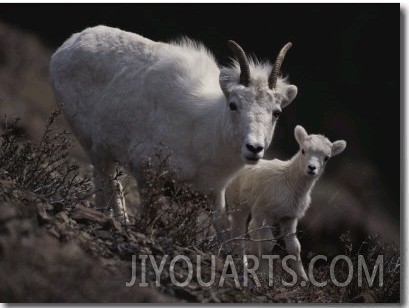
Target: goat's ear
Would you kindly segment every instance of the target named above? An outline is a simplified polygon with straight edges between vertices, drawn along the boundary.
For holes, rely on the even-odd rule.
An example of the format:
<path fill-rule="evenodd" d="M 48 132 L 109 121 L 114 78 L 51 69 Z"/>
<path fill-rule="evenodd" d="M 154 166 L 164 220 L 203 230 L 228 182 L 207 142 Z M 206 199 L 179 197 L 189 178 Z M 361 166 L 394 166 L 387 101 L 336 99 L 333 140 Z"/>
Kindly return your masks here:
<path fill-rule="evenodd" d="M 347 144 L 346 141 L 342 140 L 338 140 L 338 141 L 333 142 L 331 148 L 331 156 L 335 156 L 341 153 L 345 150 Z"/>
<path fill-rule="evenodd" d="M 219 83 L 222 90 L 225 96 L 227 97 L 229 93 L 228 88 L 228 86 L 231 81 L 231 76 L 230 71 L 224 68 L 222 69 L 221 70 L 219 76 Z"/>
<path fill-rule="evenodd" d="M 286 107 L 294 100 L 297 95 L 298 91 L 298 88 L 294 85 L 284 85 L 282 91 L 282 95 L 281 108 L 285 108 Z"/>
<path fill-rule="evenodd" d="M 301 125 L 297 125 L 295 128 L 294 132 L 295 138 L 300 145 L 305 139 L 308 135 L 306 131 Z"/>

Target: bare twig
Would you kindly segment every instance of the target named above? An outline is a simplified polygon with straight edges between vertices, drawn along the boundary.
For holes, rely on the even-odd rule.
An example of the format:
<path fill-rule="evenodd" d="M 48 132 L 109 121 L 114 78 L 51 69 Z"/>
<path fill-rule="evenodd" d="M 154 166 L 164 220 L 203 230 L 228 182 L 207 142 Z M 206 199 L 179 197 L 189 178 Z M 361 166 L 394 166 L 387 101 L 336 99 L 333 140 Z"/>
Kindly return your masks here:
<path fill-rule="evenodd" d="M 296 235 L 296 233 L 289 233 L 278 236 L 280 237 L 276 237 L 261 239 L 252 239 L 248 237 L 250 235 L 255 232 L 268 228 L 269 229 L 273 229 L 275 228 L 267 225 L 263 225 L 262 227 L 255 229 L 251 230 L 244 234 L 237 237 L 232 238 L 225 241 L 220 245 L 218 252 L 218 256 L 220 256 L 221 251 L 224 245 L 234 241 L 239 241 L 258 242 L 262 242 L 269 241 L 275 243 L 279 240 L 283 238 L 291 236 Z"/>

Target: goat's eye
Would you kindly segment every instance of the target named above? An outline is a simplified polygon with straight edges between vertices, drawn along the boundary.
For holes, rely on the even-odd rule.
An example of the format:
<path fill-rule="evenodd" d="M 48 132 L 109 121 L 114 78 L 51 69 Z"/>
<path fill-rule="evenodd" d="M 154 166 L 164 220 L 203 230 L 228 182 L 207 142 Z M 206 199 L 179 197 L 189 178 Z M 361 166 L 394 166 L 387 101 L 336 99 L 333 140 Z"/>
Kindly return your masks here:
<path fill-rule="evenodd" d="M 237 110 L 237 104 L 233 102 L 230 102 L 229 105 L 230 110 L 234 111 Z"/>
<path fill-rule="evenodd" d="M 329 161 L 327 160 L 331 157 L 328 156 L 325 156 L 324 161 Z"/>
<path fill-rule="evenodd" d="M 305 150 L 303 148 L 302 150 L 302 154 L 304 155 L 305 154 Z"/>
<path fill-rule="evenodd" d="M 273 116 L 276 118 L 278 118 L 280 116 L 281 112 L 280 110 L 276 110 L 273 112 Z"/>

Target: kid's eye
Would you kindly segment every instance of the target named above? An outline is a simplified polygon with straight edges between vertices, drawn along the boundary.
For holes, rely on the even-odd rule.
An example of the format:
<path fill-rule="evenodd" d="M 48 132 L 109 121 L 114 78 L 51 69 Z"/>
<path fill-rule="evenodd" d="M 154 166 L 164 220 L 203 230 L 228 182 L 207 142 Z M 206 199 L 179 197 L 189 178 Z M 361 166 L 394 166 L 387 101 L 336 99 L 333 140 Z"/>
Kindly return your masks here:
<path fill-rule="evenodd" d="M 325 156 L 324 161 L 329 161 L 327 160 L 331 157 L 328 156 Z"/>
<path fill-rule="evenodd" d="M 304 155 L 305 154 L 305 150 L 303 148 L 302 150 L 302 154 Z"/>

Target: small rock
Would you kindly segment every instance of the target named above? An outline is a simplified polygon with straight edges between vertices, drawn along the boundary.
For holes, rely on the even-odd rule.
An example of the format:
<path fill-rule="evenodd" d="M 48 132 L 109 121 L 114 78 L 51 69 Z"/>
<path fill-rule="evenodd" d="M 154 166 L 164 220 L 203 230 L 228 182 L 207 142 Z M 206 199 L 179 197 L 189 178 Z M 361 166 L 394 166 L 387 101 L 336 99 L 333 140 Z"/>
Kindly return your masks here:
<path fill-rule="evenodd" d="M 69 223 L 70 221 L 70 219 L 65 212 L 61 211 L 63 212 L 59 212 L 54 216 L 58 219 L 65 223 Z"/>
<path fill-rule="evenodd" d="M 58 240 L 60 237 L 60 235 L 55 228 L 56 227 L 53 227 L 49 229 L 48 232 L 52 235 L 56 237 Z"/>
<path fill-rule="evenodd" d="M 362 293 L 355 297 L 350 301 L 353 303 L 375 303 L 377 302 L 375 293 L 371 290 L 368 291 L 364 293 Z"/>
<path fill-rule="evenodd" d="M 47 213 L 46 211 L 47 207 L 43 204 L 42 203 L 38 203 L 37 205 L 37 209 L 38 219 L 41 224 L 47 223 L 49 222 L 51 218 L 50 217 Z"/>
<path fill-rule="evenodd" d="M 71 218 L 78 221 L 90 221 L 98 223 L 103 225 L 107 223 L 109 219 L 107 216 L 102 213 L 92 209 L 79 205 L 72 214 Z"/>
<path fill-rule="evenodd" d="M 90 241 L 91 240 L 94 238 L 89 234 L 87 232 L 81 231 L 80 231 L 81 236 L 85 239 Z"/>
<path fill-rule="evenodd" d="M 266 296 L 257 296 L 255 297 L 258 303 L 259 302 L 267 302 L 267 300 L 268 300 Z"/>

